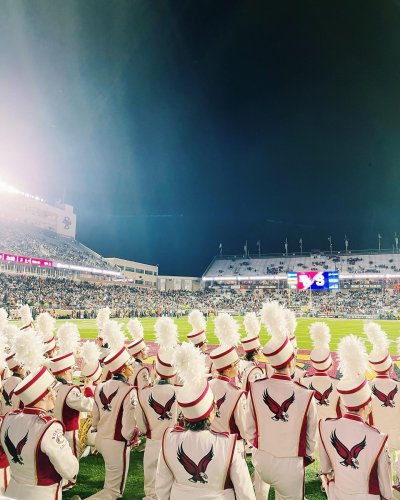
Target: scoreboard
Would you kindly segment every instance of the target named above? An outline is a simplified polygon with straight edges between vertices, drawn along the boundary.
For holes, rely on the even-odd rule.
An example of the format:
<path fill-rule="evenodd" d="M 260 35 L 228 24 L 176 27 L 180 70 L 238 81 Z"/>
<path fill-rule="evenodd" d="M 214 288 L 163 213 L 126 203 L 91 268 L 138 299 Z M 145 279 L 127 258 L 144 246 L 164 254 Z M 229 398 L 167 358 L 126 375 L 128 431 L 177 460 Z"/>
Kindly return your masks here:
<path fill-rule="evenodd" d="M 324 271 L 320 272 L 316 271 L 309 271 L 303 272 L 288 272 L 288 285 L 290 289 L 305 290 L 335 290 L 339 289 L 339 271 Z"/>

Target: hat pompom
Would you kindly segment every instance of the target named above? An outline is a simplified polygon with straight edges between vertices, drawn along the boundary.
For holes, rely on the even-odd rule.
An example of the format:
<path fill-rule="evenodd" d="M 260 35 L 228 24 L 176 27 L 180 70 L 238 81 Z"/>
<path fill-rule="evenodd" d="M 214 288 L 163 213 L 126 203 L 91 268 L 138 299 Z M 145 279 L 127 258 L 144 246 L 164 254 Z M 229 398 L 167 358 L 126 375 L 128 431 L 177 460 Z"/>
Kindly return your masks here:
<path fill-rule="evenodd" d="M 283 314 L 286 321 L 286 325 L 289 333 L 289 335 L 294 335 L 295 331 L 297 327 L 297 321 L 295 313 L 291 310 L 286 308 L 283 308 Z"/>
<path fill-rule="evenodd" d="M 104 307 L 106 308 L 100 308 L 97 313 L 96 322 L 99 331 L 103 331 L 104 328 L 107 322 L 110 318 L 110 316 L 111 312 L 109 307 Z"/>
<path fill-rule="evenodd" d="M 45 347 L 40 336 L 31 328 L 21 334 L 16 336 L 13 346 L 16 361 L 28 371 L 32 372 L 33 371 L 44 365 L 45 360 L 44 355 Z"/>
<path fill-rule="evenodd" d="M 192 327 L 194 331 L 201 331 L 206 329 L 206 322 L 205 318 L 203 314 L 200 310 L 196 309 L 193 309 L 188 316 L 188 321 Z"/>
<path fill-rule="evenodd" d="M 135 340 L 143 339 L 144 337 L 144 332 L 142 323 L 140 322 L 138 318 L 132 318 L 128 321 L 127 325 L 127 329 L 132 339 Z"/>
<path fill-rule="evenodd" d="M 154 327 L 156 334 L 156 341 L 162 349 L 168 349 L 173 348 L 177 345 L 178 339 L 178 332 L 177 327 L 173 320 L 168 317 L 164 316 L 157 319 Z"/>
<path fill-rule="evenodd" d="M 29 305 L 26 304 L 22 306 L 21 307 L 19 311 L 20 316 L 23 326 L 30 324 L 32 322 L 32 318 L 31 311 Z"/>
<path fill-rule="evenodd" d="M 12 347 L 17 336 L 18 336 L 22 333 L 21 332 L 18 327 L 17 327 L 13 324 L 8 324 L 3 330 L 3 332 L 2 332 L 6 342 L 6 344 L 9 350 L 12 350 Z"/>
<path fill-rule="evenodd" d="M 83 360 L 85 364 L 92 366 L 95 366 L 98 362 L 101 354 L 100 350 L 98 346 L 95 342 L 91 341 L 86 341 L 83 345 L 82 349 L 81 350 L 81 355 Z"/>
<path fill-rule="evenodd" d="M 104 338 L 112 352 L 116 352 L 123 348 L 127 339 L 122 330 L 120 325 L 117 321 L 113 320 L 108 320 L 104 326 L 103 332 Z"/>
<path fill-rule="evenodd" d="M 338 345 L 338 356 L 340 369 L 343 375 L 343 379 L 351 379 L 361 375 L 364 376 L 368 368 L 368 356 L 364 342 L 359 338 L 354 335 L 350 335 L 343 338 Z"/>
<path fill-rule="evenodd" d="M 272 302 L 267 302 L 263 305 L 261 313 L 261 317 L 271 337 L 277 340 L 284 340 L 288 335 L 288 330 L 285 315 L 284 317 L 283 309 L 278 301 L 270 301 Z"/>
<path fill-rule="evenodd" d="M 8 314 L 5 308 L 0 308 L 0 333 L 1 333 L 3 329 L 7 326 L 8 322 Z"/>
<path fill-rule="evenodd" d="M 324 322 L 313 322 L 309 328 L 310 332 L 310 336 L 312 340 L 314 349 L 327 348 L 329 349 L 329 345 L 331 338 L 330 330 L 328 325 Z"/>
<path fill-rule="evenodd" d="M 39 315 L 36 320 L 36 323 L 39 334 L 40 333 L 44 340 L 45 340 L 53 335 L 54 329 L 56 324 L 56 320 L 47 312 L 46 312 L 39 314 Z"/>
<path fill-rule="evenodd" d="M 373 322 L 368 322 L 364 327 L 364 332 L 367 336 L 368 340 L 372 345 L 372 350 L 369 356 L 385 356 L 388 350 L 390 342 L 386 334 L 378 324 Z"/>
<path fill-rule="evenodd" d="M 240 340 L 239 325 L 235 319 L 227 313 L 221 311 L 215 319 L 215 333 L 219 340 L 221 345 L 226 346 L 236 346 Z"/>
<path fill-rule="evenodd" d="M 80 341 L 80 336 L 79 331 L 76 325 L 70 322 L 66 322 L 59 327 L 57 331 L 58 343 L 59 349 L 57 354 L 61 355 L 72 353 L 75 354 L 78 349 Z"/>
<path fill-rule="evenodd" d="M 259 320 L 257 317 L 256 313 L 252 312 L 250 312 L 245 314 L 244 321 L 243 321 L 245 329 L 247 336 L 245 337 L 250 338 L 251 338 L 255 337 L 259 335 L 261 329 L 261 325 Z"/>
<path fill-rule="evenodd" d="M 184 385 L 190 385 L 195 388 L 203 386 L 207 378 L 207 369 L 205 363 L 205 358 L 201 351 L 192 344 L 184 342 L 176 348 L 174 355 L 173 364 L 176 366 L 178 374 Z"/>
<path fill-rule="evenodd" d="M 3 370 L 7 365 L 5 360 L 6 358 L 6 346 L 7 346 L 5 337 L 4 336 L 0 334 L 0 370 Z"/>

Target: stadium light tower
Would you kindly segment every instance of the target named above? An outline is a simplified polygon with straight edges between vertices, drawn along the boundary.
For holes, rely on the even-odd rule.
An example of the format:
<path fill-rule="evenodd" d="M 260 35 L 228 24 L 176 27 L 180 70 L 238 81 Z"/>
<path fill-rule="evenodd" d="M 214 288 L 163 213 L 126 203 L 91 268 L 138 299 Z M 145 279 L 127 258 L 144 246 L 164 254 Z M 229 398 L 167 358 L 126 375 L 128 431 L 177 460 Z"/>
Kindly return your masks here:
<path fill-rule="evenodd" d="M 330 253 L 332 256 L 332 248 L 333 250 L 332 243 L 332 237 L 330 236 L 329 235 L 328 239 L 330 247 Z"/>
<path fill-rule="evenodd" d="M 396 253 L 398 253 L 398 247 L 399 239 L 397 235 L 397 232 L 395 232 L 394 235 L 395 245 Z"/>
<path fill-rule="evenodd" d="M 381 249 L 381 241 L 382 237 L 380 233 L 378 233 L 378 250 L 380 253 Z"/>
<path fill-rule="evenodd" d="M 345 235 L 345 240 L 344 238 L 345 246 L 345 251 L 347 255 L 348 252 L 348 245 L 349 243 L 347 235 Z"/>
<path fill-rule="evenodd" d="M 300 251 L 302 257 L 303 249 L 303 243 L 302 236 L 299 241 Z"/>
<path fill-rule="evenodd" d="M 284 245 L 286 257 L 288 257 L 288 241 L 286 236 L 285 240 Z"/>

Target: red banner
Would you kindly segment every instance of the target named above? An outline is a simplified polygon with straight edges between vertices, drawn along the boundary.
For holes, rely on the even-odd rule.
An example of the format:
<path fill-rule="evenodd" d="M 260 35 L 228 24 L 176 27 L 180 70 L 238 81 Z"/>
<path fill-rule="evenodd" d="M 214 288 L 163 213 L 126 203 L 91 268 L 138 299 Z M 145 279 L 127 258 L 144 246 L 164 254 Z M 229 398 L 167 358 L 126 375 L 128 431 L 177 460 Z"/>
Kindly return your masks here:
<path fill-rule="evenodd" d="M 49 267 L 47 268 L 53 267 L 53 261 L 23 256 L 11 255 L 13 254 L 0 253 L 0 261 L 23 264 L 32 265 L 42 267 Z"/>

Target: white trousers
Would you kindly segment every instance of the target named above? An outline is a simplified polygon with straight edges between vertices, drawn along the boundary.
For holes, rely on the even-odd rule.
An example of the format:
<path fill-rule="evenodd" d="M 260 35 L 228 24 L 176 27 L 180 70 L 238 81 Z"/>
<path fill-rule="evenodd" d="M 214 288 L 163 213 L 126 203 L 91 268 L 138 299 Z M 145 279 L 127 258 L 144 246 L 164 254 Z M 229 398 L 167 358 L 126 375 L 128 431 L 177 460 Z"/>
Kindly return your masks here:
<path fill-rule="evenodd" d="M 109 439 L 105 439 L 97 433 L 95 443 L 96 449 L 100 452 L 103 457 L 105 464 L 105 477 L 104 486 L 102 490 L 88 498 L 92 499 L 111 500 L 122 498 L 125 487 L 127 475 L 129 469 L 130 453 L 130 447 L 124 442 Z"/>
<path fill-rule="evenodd" d="M 143 462 L 144 474 L 144 489 L 145 495 L 142 500 L 156 500 L 157 498 L 155 490 L 155 484 L 157 468 L 158 459 L 159 455 L 162 445 L 162 440 L 154 440 L 147 438 L 146 443 L 144 454 Z"/>
<path fill-rule="evenodd" d="M 5 491 L 6 490 L 10 480 L 10 467 L 8 466 L 9 467 L 0 468 L 0 495 L 3 495 Z"/>
<path fill-rule="evenodd" d="M 4 496 L 7 498 L 10 498 L 14 500 L 62 500 L 62 490 L 61 485 L 57 484 L 49 486 L 40 486 L 29 484 L 29 485 L 16 482 L 12 477 L 6 492 Z"/>
<path fill-rule="evenodd" d="M 275 487 L 275 500 L 304 500 L 304 491 L 305 471 L 302 457 L 288 457 L 284 458 L 276 457 L 264 451 L 253 448 L 252 461 L 255 469 L 259 476 L 260 480 L 270 486 Z"/>

